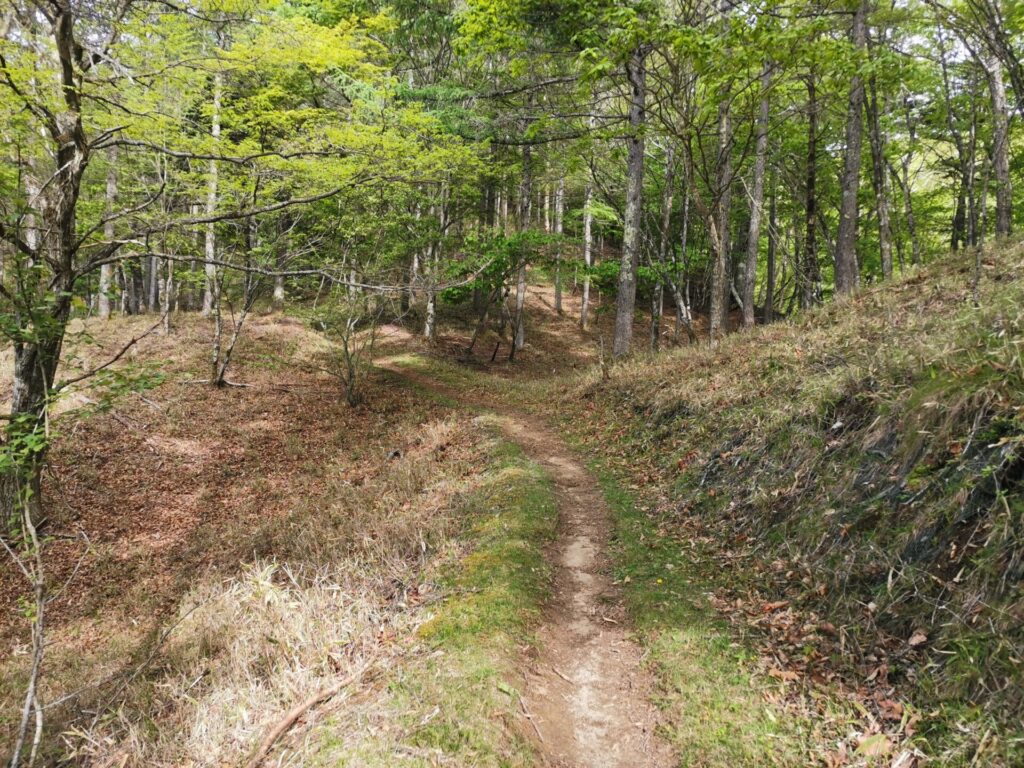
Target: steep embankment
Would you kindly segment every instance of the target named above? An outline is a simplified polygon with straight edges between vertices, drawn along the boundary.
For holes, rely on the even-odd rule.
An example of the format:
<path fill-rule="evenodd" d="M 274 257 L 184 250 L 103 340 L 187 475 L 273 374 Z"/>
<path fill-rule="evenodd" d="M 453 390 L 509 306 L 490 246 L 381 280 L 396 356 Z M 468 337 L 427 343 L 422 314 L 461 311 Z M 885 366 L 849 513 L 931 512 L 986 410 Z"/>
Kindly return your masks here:
<path fill-rule="evenodd" d="M 984 255 L 975 307 L 973 257 L 958 257 L 796 319 L 736 335 L 716 349 L 691 347 L 614 368 L 608 381 L 590 372 L 564 398 L 568 426 L 602 466 L 651 502 L 645 514 L 633 508 L 619 517 L 620 570 L 629 577 L 634 613 L 660 667 L 669 702 L 685 718 L 685 705 L 672 702 L 672 650 L 657 645 L 680 616 L 658 605 L 682 600 L 709 604 L 755 635 L 771 660 L 765 671 L 806 708 L 820 705 L 823 687 L 840 685 L 870 726 L 823 757 L 835 765 L 869 753 L 903 755 L 910 766 L 918 749 L 948 764 L 1020 765 L 1023 705 L 1021 663 L 1024 651 L 1024 557 L 1022 488 L 1024 425 L 1024 306 L 1024 250 L 1016 246 Z M 686 562 L 682 578 L 660 568 Z M 710 586 L 706 597 L 693 591 L 694 582 Z"/>

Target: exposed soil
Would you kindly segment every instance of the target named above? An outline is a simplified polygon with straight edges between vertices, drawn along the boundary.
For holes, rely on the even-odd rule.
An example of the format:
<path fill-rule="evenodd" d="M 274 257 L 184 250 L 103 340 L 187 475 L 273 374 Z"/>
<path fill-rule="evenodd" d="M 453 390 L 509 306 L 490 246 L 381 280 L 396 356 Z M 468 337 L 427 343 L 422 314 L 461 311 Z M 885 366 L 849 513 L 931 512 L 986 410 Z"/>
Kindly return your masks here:
<path fill-rule="evenodd" d="M 653 768 L 672 765 L 671 751 L 655 734 L 659 714 L 650 701 L 653 682 L 644 667 L 640 647 L 630 638 L 620 596 L 608 574 L 610 512 L 591 473 L 577 460 L 561 438 L 529 416 L 519 414 L 500 403 L 470 399 L 471 403 L 499 413 L 505 435 L 545 468 L 554 480 L 559 514 L 559 535 L 549 555 L 555 570 L 552 595 L 538 637 L 536 652 L 523 664 L 521 685 L 524 718 L 522 730 L 530 736 L 547 765 L 559 768 Z M 456 392 L 427 378 L 396 368 L 388 368 L 430 390 L 467 402 L 466 392 Z"/>
<path fill-rule="evenodd" d="M 506 418 L 507 432 L 533 459 L 540 462 L 554 479 L 559 508 L 560 533 L 554 552 L 556 569 L 553 594 L 544 625 L 538 633 L 539 656 L 524 670 L 525 703 L 539 733 L 541 751 L 553 765 L 598 768 L 618 766 L 669 766 L 672 760 L 668 748 L 654 735 L 658 714 L 650 702 L 651 680 L 643 667 L 640 648 L 627 634 L 621 601 L 609 577 L 607 551 L 611 516 L 593 476 L 571 455 L 563 441 L 554 434 L 522 419 Z"/>

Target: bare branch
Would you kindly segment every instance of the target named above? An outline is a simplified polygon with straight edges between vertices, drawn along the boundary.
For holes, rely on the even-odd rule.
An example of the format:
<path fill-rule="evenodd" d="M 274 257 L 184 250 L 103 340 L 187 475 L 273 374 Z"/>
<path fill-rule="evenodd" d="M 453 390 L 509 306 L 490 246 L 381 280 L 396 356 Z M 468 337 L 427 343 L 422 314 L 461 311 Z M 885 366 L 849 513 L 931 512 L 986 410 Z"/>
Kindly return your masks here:
<path fill-rule="evenodd" d="M 140 341 L 155 332 L 163 323 L 164 317 L 163 315 L 155 324 L 142 334 L 129 340 L 115 355 L 106 362 L 73 378 L 63 381 L 55 385 L 53 391 L 58 392 L 69 386 L 89 378 L 114 364 L 120 359 L 133 347 Z"/>

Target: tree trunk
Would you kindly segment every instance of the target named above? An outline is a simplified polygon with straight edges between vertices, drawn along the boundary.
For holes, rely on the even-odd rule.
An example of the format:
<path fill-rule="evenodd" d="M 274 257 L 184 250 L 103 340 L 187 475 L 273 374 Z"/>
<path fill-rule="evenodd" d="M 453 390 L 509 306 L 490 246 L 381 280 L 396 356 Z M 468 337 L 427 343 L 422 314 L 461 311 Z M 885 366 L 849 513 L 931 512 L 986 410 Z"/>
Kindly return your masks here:
<path fill-rule="evenodd" d="M 799 295 L 801 307 L 806 309 L 814 306 L 820 298 L 820 277 L 817 248 L 817 200 L 816 196 L 817 176 L 818 106 L 816 94 L 815 74 L 812 70 L 806 81 L 808 96 L 808 128 L 804 215 L 805 232 L 802 265 L 795 264 L 799 278 L 797 282 L 800 288 Z"/>
<path fill-rule="evenodd" d="M 966 170 L 961 177 L 957 195 L 957 199 L 952 220 L 950 246 L 954 252 L 966 246 L 966 198 L 967 188 L 969 184 Z"/>
<path fill-rule="evenodd" d="M 216 258 L 216 236 L 214 223 L 210 222 L 206 224 L 205 237 L 205 272 L 206 280 L 202 310 L 202 315 L 207 318 L 213 312 L 216 299 L 218 276 L 218 268 L 214 262 Z M 223 84 L 223 77 L 221 72 L 214 73 L 211 115 L 211 136 L 216 146 L 221 132 L 220 115 Z M 216 160 L 210 158 L 208 166 L 208 184 L 206 206 L 206 215 L 211 217 L 215 214 L 218 202 L 218 166 Z"/>
<path fill-rule="evenodd" d="M 987 206 L 990 165 L 986 157 L 983 162 L 980 187 L 981 189 L 979 205 L 979 217 L 978 238 L 977 245 L 979 249 L 984 245 L 985 234 L 987 230 L 987 217 L 988 213 Z"/>
<path fill-rule="evenodd" d="M 683 186 L 683 196 L 681 231 L 680 238 L 680 259 L 682 263 L 683 271 L 681 276 L 678 268 L 679 264 L 674 261 L 671 283 L 674 301 L 676 305 L 676 321 L 674 331 L 674 340 L 678 343 L 680 331 L 685 328 L 690 343 L 695 343 L 697 339 L 693 326 L 690 306 L 689 267 L 688 255 L 689 215 L 690 201 L 689 180 Z"/>
<path fill-rule="evenodd" d="M 985 66 L 992 106 L 992 167 L 996 188 L 995 233 L 997 238 L 1004 238 L 1012 232 L 1012 189 L 1010 171 L 1009 111 L 1001 61 L 994 56 L 988 56 Z M 1024 98 L 1024 94 L 1017 94 L 1018 99 Z"/>
<path fill-rule="evenodd" d="M 859 70 L 859 56 L 866 46 L 867 32 L 867 0 L 859 0 L 854 16 L 851 35 L 858 67 L 850 81 L 850 86 L 846 127 L 846 150 L 841 186 L 840 220 L 835 259 L 835 287 L 837 295 L 847 295 L 856 290 L 859 280 L 859 273 L 856 249 L 858 214 L 858 196 L 860 176 L 863 121 L 864 86 Z"/>
<path fill-rule="evenodd" d="M 762 95 L 758 119 L 753 180 L 750 196 L 750 213 L 743 287 L 743 325 L 748 328 L 753 326 L 755 322 L 754 297 L 758 254 L 763 210 L 764 183 L 767 149 L 769 113 L 768 91 L 770 84 L 770 69 L 766 64 L 761 79 Z"/>
<path fill-rule="evenodd" d="M 163 317 L 163 331 L 164 335 L 168 335 L 170 331 L 170 317 L 174 304 L 176 287 L 174 281 L 174 261 L 167 259 L 164 264 L 165 272 L 165 276 L 163 290 L 161 296 L 161 310 Z"/>
<path fill-rule="evenodd" d="M 514 361 L 516 353 L 525 346 L 524 310 L 526 293 L 527 254 L 524 243 L 520 243 L 520 251 L 518 255 L 515 307 L 515 312 L 513 324 L 513 342 L 510 349 L 509 360 Z M 518 225 L 520 232 L 525 232 L 529 227 L 532 204 L 532 155 L 531 148 L 528 143 L 523 149 L 523 174 L 518 206 Z"/>
<path fill-rule="evenodd" d="M 966 225 L 966 242 L 969 247 L 974 247 L 977 243 L 978 211 L 976 193 L 978 134 L 978 108 L 977 99 L 971 98 L 971 120 L 969 133 L 968 152 L 966 165 L 967 171 L 965 176 L 967 208 Z M 978 84 L 973 79 L 969 87 L 969 92 L 973 93 L 977 92 Z"/>
<path fill-rule="evenodd" d="M 433 276 L 433 260 L 430 254 L 432 249 L 428 248 L 428 253 L 427 257 L 428 261 L 431 264 L 430 273 L 427 278 L 428 282 L 426 307 L 425 312 L 425 319 L 423 335 L 426 340 L 433 341 L 436 335 L 436 293 L 432 284 Z"/>
<path fill-rule="evenodd" d="M 558 315 L 563 315 L 563 299 L 561 265 L 561 238 L 563 234 L 564 201 L 565 191 L 565 178 L 561 175 L 556 189 L 554 209 L 554 233 L 558 239 L 556 246 L 554 277 L 554 308 Z"/>
<path fill-rule="evenodd" d="M 885 144 L 881 129 L 878 99 L 875 79 L 873 75 L 869 81 L 868 113 L 869 117 L 869 136 L 872 160 L 872 174 L 878 223 L 881 264 L 883 279 L 891 279 L 893 271 L 893 256 L 889 201 L 886 169 Z"/>
<path fill-rule="evenodd" d="M 541 196 L 543 200 L 543 226 L 546 234 L 550 234 L 552 231 L 551 203 L 552 197 L 549 186 L 545 185 L 542 190 Z"/>
<path fill-rule="evenodd" d="M 284 271 L 288 264 L 291 224 L 287 216 L 282 216 L 279 222 L 279 242 L 276 249 L 277 256 L 276 261 L 276 268 L 279 273 Z M 272 311 L 279 312 L 283 310 L 285 301 L 285 277 L 281 274 L 276 274 L 273 279 L 272 300 Z M 407 296 L 407 291 L 403 291 L 403 299 Z M 409 306 L 404 306 L 403 311 L 407 310 Z"/>
<path fill-rule="evenodd" d="M 642 193 L 644 162 L 644 143 L 643 128 L 645 120 L 646 80 L 646 49 L 638 48 L 631 55 L 626 68 L 627 79 L 630 86 L 629 119 L 631 134 L 628 140 L 626 201 L 624 217 L 623 241 L 617 290 L 615 327 L 612 352 L 615 359 L 630 354 L 637 282 L 636 275 L 639 260 L 640 231 L 642 212 Z"/>
<path fill-rule="evenodd" d="M 593 262 L 593 214 L 592 210 L 593 196 L 593 186 L 588 183 L 585 189 L 585 193 L 583 217 L 583 257 L 585 273 L 583 278 L 580 317 L 580 325 L 583 330 L 587 330 L 589 317 L 590 282 L 591 284 L 590 272 Z"/>
<path fill-rule="evenodd" d="M 776 231 L 777 205 L 775 182 L 773 178 L 771 194 L 769 200 L 768 245 L 766 271 L 766 281 L 763 321 L 766 325 L 774 320 L 774 300 L 776 284 L 776 277 L 775 273 L 776 267 L 777 235 Z"/>
<path fill-rule="evenodd" d="M 160 259 L 156 256 L 150 256 L 148 276 L 149 280 L 147 288 L 147 306 L 150 311 L 154 311 L 158 309 L 160 305 L 159 301 L 160 295 Z"/>
<path fill-rule="evenodd" d="M 675 160 L 671 146 L 666 148 L 664 185 L 662 194 L 660 232 L 656 269 L 657 276 L 655 284 L 652 289 L 651 309 L 650 344 L 652 351 L 657 351 L 660 345 L 661 325 L 664 303 L 664 282 L 663 275 L 665 271 L 670 247 L 671 221 L 674 193 Z"/>
<path fill-rule="evenodd" d="M 439 272 L 438 266 L 439 262 L 440 238 L 443 234 L 445 228 L 444 215 L 445 207 L 443 189 L 440 211 L 438 242 L 433 241 L 428 244 L 423 264 L 427 288 L 426 313 L 423 336 L 429 341 L 433 341 L 436 336 L 436 325 L 437 279 Z M 435 210 L 432 206 L 431 216 L 432 218 Z"/>
<path fill-rule="evenodd" d="M 729 192 L 731 177 L 730 151 L 731 147 L 731 124 L 728 100 L 723 96 L 718 108 L 717 206 L 717 210 L 711 213 L 708 229 L 713 258 L 709 328 L 710 345 L 716 345 L 726 332 L 729 302 L 729 240 L 728 233 L 731 196 Z"/>
<path fill-rule="evenodd" d="M 957 151 L 958 168 L 960 173 L 959 186 L 951 227 L 950 245 L 952 250 L 956 251 L 966 243 L 966 193 L 971 184 L 968 151 L 967 146 L 957 124 L 957 117 L 949 70 L 948 55 L 943 34 L 940 26 L 938 37 L 939 46 L 938 57 L 942 79 L 947 129 Z"/>
<path fill-rule="evenodd" d="M 913 118 L 910 99 L 906 98 L 904 104 L 908 141 L 907 150 L 901 159 L 901 175 L 899 179 L 903 200 L 904 214 L 906 221 L 908 236 L 911 242 L 911 263 L 918 266 L 921 262 L 920 242 L 917 235 L 916 224 L 912 201 L 910 171 L 914 143 L 916 138 L 916 122 Z"/>
<path fill-rule="evenodd" d="M 144 287 L 145 283 L 141 259 L 143 257 L 133 257 L 124 261 L 126 272 L 126 278 L 127 314 L 135 315 L 140 314 L 143 309 L 144 297 L 145 292 Z"/>
<path fill-rule="evenodd" d="M 98 295 L 98 316 L 103 319 L 109 319 L 111 312 L 111 295 L 113 268 L 113 264 L 107 263 L 102 265 L 100 269 Z M 106 177 L 106 215 L 110 217 L 115 207 L 118 190 L 117 179 L 117 153 L 116 148 L 111 148 L 107 151 L 109 164 Z M 105 240 L 109 243 L 115 238 L 115 223 L 112 219 L 105 222 L 103 230 Z"/>

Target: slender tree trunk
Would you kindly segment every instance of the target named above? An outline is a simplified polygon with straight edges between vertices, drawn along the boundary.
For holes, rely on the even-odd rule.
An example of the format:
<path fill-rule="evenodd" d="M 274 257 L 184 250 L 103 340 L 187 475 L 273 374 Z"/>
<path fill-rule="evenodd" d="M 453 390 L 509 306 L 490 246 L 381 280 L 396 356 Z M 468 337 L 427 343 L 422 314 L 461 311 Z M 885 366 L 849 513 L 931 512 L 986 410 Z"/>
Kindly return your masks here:
<path fill-rule="evenodd" d="M 697 339 L 693 326 L 690 306 L 689 267 L 688 250 L 690 194 L 689 189 L 689 180 L 683 186 L 683 195 L 682 216 L 680 240 L 680 259 L 684 271 L 680 274 L 677 262 L 673 263 L 672 285 L 673 297 L 676 307 L 676 321 L 674 331 L 674 340 L 678 343 L 681 329 L 685 329 L 690 343 L 695 343 Z"/>
<path fill-rule="evenodd" d="M 149 261 L 149 269 L 148 273 L 149 281 L 147 288 L 147 304 L 150 311 L 156 311 L 160 305 L 159 299 L 160 293 L 160 259 L 156 256 L 150 256 Z"/>
<path fill-rule="evenodd" d="M 997 239 L 1010 235 L 1012 227 L 1012 187 L 1010 173 L 1009 111 L 1001 61 L 994 56 L 989 56 L 985 65 L 992 107 L 992 168 L 996 187 L 995 232 Z M 1018 99 L 1024 98 L 1024 94 L 1017 94 Z"/>
<path fill-rule="evenodd" d="M 549 186 L 545 185 L 542 190 L 541 196 L 543 200 L 543 225 L 545 233 L 550 234 L 552 231 L 551 203 L 552 197 Z M 546 175 L 546 167 L 545 172 Z"/>
<path fill-rule="evenodd" d="M 128 294 L 129 300 L 129 314 L 137 315 L 144 311 L 145 297 L 145 279 L 143 268 L 142 257 L 136 257 L 126 261 L 130 270 L 129 274 L 131 286 Z"/>
<path fill-rule="evenodd" d="M 434 272 L 433 268 L 434 260 L 432 257 L 432 245 L 427 248 L 427 263 L 430 265 L 427 270 L 427 297 L 425 313 L 425 319 L 423 335 L 426 340 L 433 341 L 436 335 L 436 293 L 433 286 Z"/>
<path fill-rule="evenodd" d="M 283 274 L 274 275 L 272 293 L 272 311 L 279 312 L 283 310 L 285 302 L 285 279 Z M 288 259 L 288 250 L 289 237 L 286 226 L 285 232 L 281 234 L 281 241 L 278 245 L 277 250 L 276 266 L 279 273 L 284 271 L 287 265 Z M 407 296 L 407 292 L 403 290 L 403 297 Z"/>
<path fill-rule="evenodd" d="M 139 279 L 137 297 L 138 295 L 138 313 L 146 313 L 150 311 L 152 307 L 150 299 L 150 288 L 152 281 L 152 274 L 153 260 L 151 256 L 140 257 Z"/>
<path fill-rule="evenodd" d="M 804 219 L 805 229 L 802 264 L 794 263 L 797 268 L 800 304 L 802 308 L 809 308 L 817 304 L 820 294 L 820 277 L 817 248 L 817 197 L 816 193 L 817 179 L 818 104 L 816 94 L 816 74 L 812 71 L 806 81 L 808 96 L 808 131 L 805 188 Z"/>
<path fill-rule="evenodd" d="M 910 168 L 913 156 L 913 148 L 916 138 L 916 122 L 912 116 L 910 99 L 906 98 L 904 103 L 908 136 L 908 147 L 901 160 L 901 189 L 908 236 L 911 242 L 911 256 L 912 264 L 917 265 L 921 264 L 921 250 L 920 241 L 917 234 L 911 189 Z"/>
<path fill-rule="evenodd" d="M 766 272 L 766 283 L 763 322 L 767 324 L 772 322 L 774 318 L 774 301 L 776 285 L 776 281 L 777 223 L 777 210 L 776 187 L 774 179 L 773 179 L 769 202 L 768 241 Z"/>
<path fill-rule="evenodd" d="M 939 44 L 938 57 L 942 79 L 947 129 L 957 151 L 958 168 L 960 173 L 959 186 L 951 227 L 950 245 L 952 250 L 956 251 L 966 243 L 966 198 L 967 190 L 971 186 L 968 153 L 968 148 L 957 125 L 957 115 L 949 73 L 948 54 L 943 34 L 940 26 L 938 38 Z"/>
<path fill-rule="evenodd" d="M 189 259 L 189 289 L 186 301 L 186 310 L 200 310 L 201 304 L 199 281 L 196 279 L 199 265 L 197 259 Z M 193 246 L 196 254 L 202 246 L 203 233 L 196 227 L 190 232 L 194 241 Z M 192 202 L 189 207 L 190 216 L 198 219 L 203 207 L 197 202 Z"/>
<path fill-rule="evenodd" d="M 521 244 L 517 272 L 513 342 L 510 349 L 509 360 L 514 361 L 516 353 L 524 347 L 525 343 L 524 311 L 527 283 L 527 257 L 525 246 Z M 518 225 L 520 232 L 524 232 L 529 228 L 532 205 L 532 155 L 531 148 L 528 143 L 523 149 L 523 174 L 519 200 Z"/>
<path fill-rule="evenodd" d="M 961 177 L 952 221 L 950 247 L 954 252 L 966 246 L 966 198 L 967 188 L 969 184 L 967 171 L 963 170 Z"/>
<path fill-rule="evenodd" d="M 978 141 L 978 100 L 971 98 L 971 117 L 968 146 L 969 148 L 966 165 L 967 170 L 965 177 L 967 207 L 966 224 L 966 244 L 970 247 L 974 247 L 977 243 L 977 235 L 978 215 L 976 195 L 976 177 Z M 969 88 L 971 93 L 977 92 L 977 84 L 973 81 Z"/>
<path fill-rule="evenodd" d="M 979 248 L 984 245 L 985 237 L 987 230 L 988 204 L 987 205 L 989 183 L 990 163 L 986 161 L 983 161 L 980 185 L 981 189 L 979 205 L 979 216 L 978 237 L 977 244 Z"/>
<path fill-rule="evenodd" d="M 202 316 L 207 317 L 213 312 L 218 290 L 218 268 L 214 262 L 216 258 L 216 236 L 214 223 L 210 222 L 206 224 L 205 239 L 205 270 L 206 282 L 202 310 Z M 218 71 L 214 76 L 211 115 L 211 136 L 216 144 L 219 140 L 221 131 L 220 116 L 223 85 L 223 75 Z M 206 215 L 211 217 L 215 214 L 218 202 L 218 166 L 216 160 L 210 159 L 208 167 L 208 184 L 206 206 Z"/>
<path fill-rule="evenodd" d="M 718 121 L 717 194 L 717 210 L 712 212 L 708 230 L 713 253 L 709 331 L 710 344 L 716 345 L 728 329 L 727 322 L 730 299 L 729 258 L 729 225 L 731 198 L 729 191 L 731 184 L 731 165 L 729 156 L 731 147 L 731 124 L 728 100 L 723 96 L 718 108 Z"/>
<path fill-rule="evenodd" d="M 743 288 L 743 325 L 748 328 L 753 326 L 755 322 L 754 296 L 763 207 L 764 189 L 768 134 L 769 108 L 768 91 L 770 84 L 770 68 L 766 64 L 761 79 L 762 95 L 758 120 L 752 188 L 750 192 L 750 218 L 747 243 Z"/>
<path fill-rule="evenodd" d="M 163 331 L 164 335 L 170 334 L 170 316 L 174 306 L 175 294 L 176 288 L 174 280 L 174 261 L 167 259 L 164 263 L 165 277 L 163 283 L 163 289 L 161 293 L 161 312 L 163 316 Z"/>
<path fill-rule="evenodd" d="M 656 281 L 652 289 L 651 308 L 650 345 L 652 351 L 657 351 L 660 345 L 661 326 L 664 304 L 664 282 L 663 275 L 667 265 L 671 233 L 671 216 L 674 198 L 675 170 L 675 158 L 670 145 L 666 150 L 664 184 L 662 193 L 660 229 L 656 269 Z"/>
<path fill-rule="evenodd" d="M 583 278 L 580 317 L 580 325 L 583 330 L 587 330 L 589 318 L 590 282 L 591 284 L 590 272 L 593 262 L 593 214 L 592 210 L 593 196 L 593 187 L 589 182 L 585 189 L 585 195 L 583 217 L 583 257 L 585 273 Z"/>
<path fill-rule="evenodd" d="M 556 246 L 554 278 L 554 308 L 558 315 L 563 315 L 563 300 L 561 264 L 561 238 L 563 234 L 564 201 L 565 191 L 565 179 L 562 175 L 559 179 L 555 194 L 554 215 L 554 232 L 558 239 Z"/>
<path fill-rule="evenodd" d="M 100 269 L 98 295 L 98 316 L 103 319 L 109 319 L 111 312 L 111 299 L 110 295 L 112 286 L 113 264 L 108 263 L 102 265 Z M 114 209 L 118 192 L 117 175 L 117 152 L 115 147 L 111 147 L 107 152 L 108 156 L 108 166 L 106 178 L 106 213 L 109 217 Z M 115 237 L 115 223 L 112 219 L 104 223 L 104 239 L 110 243 Z"/>
<path fill-rule="evenodd" d="M 851 78 L 846 127 L 846 150 L 841 186 L 840 220 L 835 259 L 835 286 L 837 294 L 846 295 L 856 290 L 859 280 L 859 272 L 856 249 L 858 214 L 858 198 L 863 130 L 864 83 L 860 74 L 858 69 Z M 859 0 L 854 16 L 851 35 L 855 53 L 859 54 L 866 48 L 867 32 L 867 0 Z"/>
<path fill-rule="evenodd" d="M 444 189 L 442 191 L 439 212 L 439 230 L 438 241 L 429 243 L 426 251 L 424 269 L 427 287 L 426 315 L 423 334 L 425 339 L 432 341 L 436 338 L 436 307 L 437 295 L 436 286 L 438 274 L 440 239 L 443 235 L 446 228 L 445 216 L 446 206 Z M 435 211 L 432 207 L 431 218 Z"/>
<path fill-rule="evenodd" d="M 645 121 L 646 79 L 646 49 L 638 48 L 631 55 L 626 68 L 627 79 L 630 87 L 629 119 L 631 134 L 628 140 L 627 167 L 627 182 L 622 251 L 617 289 L 615 329 L 613 341 L 613 357 L 620 358 L 629 354 L 631 345 L 637 282 L 636 275 L 639 261 L 640 230 L 642 214 L 642 192 L 644 164 L 644 143 L 643 128 Z"/>
<path fill-rule="evenodd" d="M 868 103 L 869 125 L 869 136 L 871 148 L 874 193 L 878 224 L 882 275 L 884 279 L 891 279 L 893 271 L 893 258 L 892 239 L 885 153 L 885 143 L 881 128 L 877 90 L 874 75 L 869 79 L 869 98 Z"/>
<path fill-rule="evenodd" d="M 525 253 L 520 253 L 520 265 L 517 270 L 514 327 L 514 337 L 509 359 L 514 360 L 515 354 L 525 346 L 524 309 L 527 283 L 526 276 L 526 258 Z"/>

